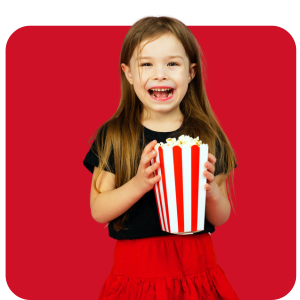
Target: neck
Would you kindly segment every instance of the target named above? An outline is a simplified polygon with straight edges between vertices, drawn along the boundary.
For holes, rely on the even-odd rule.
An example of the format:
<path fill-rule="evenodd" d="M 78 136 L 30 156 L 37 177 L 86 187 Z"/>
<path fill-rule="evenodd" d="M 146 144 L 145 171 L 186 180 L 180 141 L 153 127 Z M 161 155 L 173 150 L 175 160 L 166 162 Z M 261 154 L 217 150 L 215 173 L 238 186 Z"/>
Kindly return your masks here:
<path fill-rule="evenodd" d="M 181 113 L 181 115 L 177 116 L 177 118 L 165 118 L 167 117 L 162 118 L 158 118 L 156 119 L 148 117 L 147 119 L 143 118 L 142 125 L 151 130 L 161 132 L 169 132 L 174 131 L 181 127 L 184 117 Z"/>

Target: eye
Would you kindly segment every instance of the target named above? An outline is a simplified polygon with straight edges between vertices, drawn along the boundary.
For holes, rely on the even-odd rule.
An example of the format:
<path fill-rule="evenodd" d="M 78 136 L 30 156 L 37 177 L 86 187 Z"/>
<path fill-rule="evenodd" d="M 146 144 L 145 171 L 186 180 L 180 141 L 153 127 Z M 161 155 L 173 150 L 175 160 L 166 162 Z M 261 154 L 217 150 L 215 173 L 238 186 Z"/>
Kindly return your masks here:
<path fill-rule="evenodd" d="M 173 62 L 172 62 L 168 64 L 172 64 L 179 65 L 177 63 Z"/>
<path fill-rule="evenodd" d="M 145 63 L 140 66 L 147 66 L 152 64 L 149 63 Z M 178 66 L 178 64 L 174 62 L 172 62 L 167 65 L 171 64 L 174 64 Z"/>

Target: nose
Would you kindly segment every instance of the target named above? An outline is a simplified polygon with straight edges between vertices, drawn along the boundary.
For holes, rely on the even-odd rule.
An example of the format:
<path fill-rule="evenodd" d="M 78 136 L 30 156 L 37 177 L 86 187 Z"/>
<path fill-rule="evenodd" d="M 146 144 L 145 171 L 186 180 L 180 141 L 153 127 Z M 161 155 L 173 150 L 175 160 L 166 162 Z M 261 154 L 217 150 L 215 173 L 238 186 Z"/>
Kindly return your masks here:
<path fill-rule="evenodd" d="M 162 66 L 158 66 L 152 71 L 154 71 L 153 76 L 152 75 L 154 81 L 155 80 L 164 80 L 168 78 L 168 76 L 164 67 Z"/>

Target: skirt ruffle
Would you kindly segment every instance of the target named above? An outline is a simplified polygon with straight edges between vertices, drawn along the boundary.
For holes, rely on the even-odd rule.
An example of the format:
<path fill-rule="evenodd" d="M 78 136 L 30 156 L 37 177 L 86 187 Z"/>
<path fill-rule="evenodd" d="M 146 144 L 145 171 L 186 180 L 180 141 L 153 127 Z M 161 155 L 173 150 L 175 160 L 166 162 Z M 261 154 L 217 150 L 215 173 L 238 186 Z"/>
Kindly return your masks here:
<path fill-rule="evenodd" d="M 99 300 L 151 300 L 189 300 L 193 299 L 210 300 L 239 300 L 221 267 L 217 264 L 211 238 L 209 234 L 200 234 L 202 235 L 176 236 L 169 236 L 157 237 L 133 240 L 127 240 L 117 241 L 115 250 L 114 263 L 112 270 L 105 282 L 101 290 Z M 195 274 L 188 274 L 191 272 Z"/>

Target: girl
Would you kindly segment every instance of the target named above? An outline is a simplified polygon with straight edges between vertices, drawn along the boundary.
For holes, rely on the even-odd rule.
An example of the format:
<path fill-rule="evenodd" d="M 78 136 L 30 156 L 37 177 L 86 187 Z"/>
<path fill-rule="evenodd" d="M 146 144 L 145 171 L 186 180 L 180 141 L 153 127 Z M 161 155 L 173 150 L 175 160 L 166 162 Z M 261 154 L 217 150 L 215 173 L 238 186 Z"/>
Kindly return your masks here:
<path fill-rule="evenodd" d="M 228 140 L 213 113 L 207 97 L 203 80 L 203 71 L 201 50 L 197 41 L 191 32 L 182 22 L 170 17 L 146 17 L 136 22 L 127 33 L 122 46 L 120 58 L 121 76 L 121 98 L 119 106 L 113 117 L 102 125 L 97 131 L 96 138 L 84 160 L 84 164 L 93 174 L 90 196 L 91 215 L 98 223 L 108 223 L 109 236 L 117 240 L 114 253 L 114 260 L 111 272 L 105 282 L 98 300 L 127 299 L 223 299 L 234 300 L 238 298 L 217 261 L 210 233 L 215 232 L 215 226 L 220 226 L 229 218 L 231 207 L 227 197 L 225 180 L 234 172 L 236 158 Z M 158 163 L 151 165 L 150 161 L 157 154 L 151 150 L 157 142 L 166 142 L 167 138 L 177 138 L 182 134 L 197 137 L 209 146 L 208 160 L 205 164 L 206 170 L 203 174 L 207 178 L 206 193 L 205 230 L 193 234 L 183 235 L 171 234 L 161 230 L 153 186 L 162 178 L 154 175 L 159 166 Z M 229 179 L 226 185 L 230 196 Z"/>

